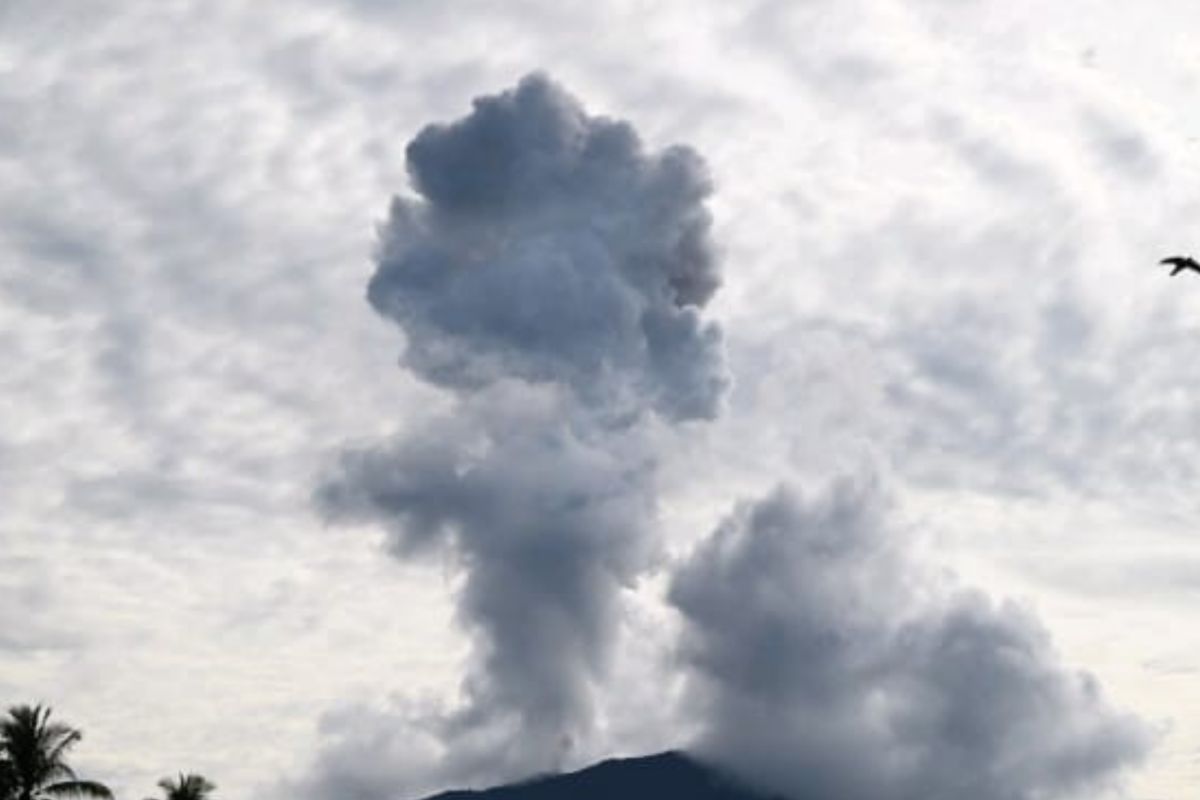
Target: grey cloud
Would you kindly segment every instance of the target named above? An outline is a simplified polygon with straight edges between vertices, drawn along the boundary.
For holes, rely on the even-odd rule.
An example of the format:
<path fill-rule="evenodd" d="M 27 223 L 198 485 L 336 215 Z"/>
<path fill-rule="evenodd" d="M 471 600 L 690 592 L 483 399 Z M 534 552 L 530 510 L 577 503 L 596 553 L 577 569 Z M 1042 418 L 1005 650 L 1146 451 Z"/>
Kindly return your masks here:
<path fill-rule="evenodd" d="M 409 169 L 422 200 L 396 199 L 383 232 L 378 267 L 367 292 L 373 307 L 402 326 L 409 338 L 404 362 L 424 379 L 453 389 L 479 388 L 504 377 L 566 384 L 590 404 L 611 409 L 649 405 L 674 419 L 713 417 L 726 383 L 719 330 L 698 314 L 719 286 L 715 255 L 709 240 L 710 217 L 703 203 L 711 189 L 702 161 L 682 146 L 647 155 L 628 123 L 588 116 L 575 101 L 543 76 L 530 76 L 513 91 L 476 100 L 472 115 L 454 124 L 426 127 L 407 148 Z"/>
<path fill-rule="evenodd" d="M 367 295 L 372 305 L 406 333 L 405 365 L 455 398 L 453 413 L 388 443 L 346 452 L 318 493 L 318 503 L 332 520 L 376 521 L 387 527 L 389 547 L 399 558 L 449 552 L 462 572 L 457 615 L 474 643 L 459 707 L 421 726 L 441 744 L 427 782 L 488 779 L 554 767 L 590 733 L 594 719 L 593 697 L 609 670 L 621 592 L 656 560 L 655 413 L 665 422 L 712 417 L 727 385 L 720 330 L 699 315 L 719 283 L 704 201 L 711 189 L 701 159 L 684 147 L 646 154 L 629 124 L 590 116 L 551 80 L 535 74 L 507 93 L 476 99 L 472 113 L 458 122 L 425 128 L 407 148 L 408 167 L 420 198 L 394 200 Z M 351 726 L 312 775 L 311 791 L 327 792 L 358 743 L 372 748 Z"/>
<path fill-rule="evenodd" d="M 653 464 L 648 460 L 640 434 L 612 434 L 595 441 L 562 421 L 572 412 L 542 392 L 505 387 L 464 406 L 459 415 L 386 448 L 345 454 L 338 477 L 322 491 L 323 505 L 332 516 L 381 519 L 391 532 L 390 547 L 402 557 L 448 546 L 457 554 L 465 576 L 458 603 L 461 622 L 478 637 L 479 647 L 466 688 L 471 709 L 462 723 L 505 720 L 527 742 L 537 741 L 550 753 L 560 748 L 563 737 L 582 736 L 590 719 L 589 682 L 602 674 L 614 629 L 617 594 L 646 566 L 652 553 L 649 525 L 654 509 Z"/>
<path fill-rule="evenodd" d="M 762 452 L 788 441 L 811 441 L 816 430 L 826 439 L 863 440 L 882 453 L 909 479 L 926 486 L 966 487 L 985 492 L 1044 495 L 1067 490 L 1108 499 L 1187 497 L 1197 475 L 1199 429 L 1183 398 L 1200 388 L 1186 308 L 1189 294 L 1138 295 L 1142 310 L 1122 321 L 1099 301 L 1084 272 L 1118 256 L 1088 239 L 1075 211 L 1047 189 L 1039 195 L 1049 208 L 1032 203 L 1032 193 L 1053 183 L 1022 177 L 1012 188 L 1031 201 L 984 222 L 954 227 L 902 210 L 819 262 L 839 301 L 835 309 L 791 320 L 777 338 L 820 343 L 799 345 L 767 355 L 735 340 L 739 393 L 753 383 L 759 395 L 785 394 L 820 370 L 832 351 L 853 354 L 833 385 L 823 387 L 820 401 L 772 413 L 736 394 L 732 405 L 737 424 L 755 419 Z M 1146 282 L 1167 280 L 1150 259 L 1121 265 Z M 876 283 L 902 269 L 912 277 L 900 287 Z M 842 264 L 887 264 L 877 270 L 848 273 Z M 739 427 L 734 448 L 743 449 L 745 433 Z M 858 409 L 854 415 L 838 413 L 847 406 Z"/>
<path fill-rule="evenodd" d="M 683 655 L 697 674 L 692 690 L 704 725 L 699 748 L 745 774 L 795 798 L 854 798 L 1020 800 L 1092 791 L 1108 785 L 1122 768 L 1138 761 L 1149 745 L 1147 732 L 1134 720 L 1108 708 L 1091 676 L 1063 668 L 1039 624 L 1022 610 L 946 584 L 924 573 L 904 556 L 904 536 L 888 523 L 885 495 L 875 481 L 841 481 L 824 494 L 810 499 L 784 487 L 759 502 L 744 504 L 685 562 L 673 579 L 669 597 L 686 619 Z"/>
<path fill-rule="evenodd" d="M 34 657 L 47 651 L 79 649 L 87 642 L 87 636 L 61 625 L 57 620 L 54 613 L 58 598 L 49 586 L 53 569 L 34 559 L 18 557 L 0 558 L 0 650 L 10 658 L 15 655 Z M 0 680 L 0 688 L 7 683 Z"/>
<path fill-rule="evenodd" d="M 1056 176 L 1042 164 L 1026 160 L 1010 145 L 974 131 L 968 122 L 952 112 L 938 111 L 933 114 L 930 125 L 932 134 L 976 174 L 984 185 L 1020 192 L 1036 192 L 1046 199 L 1056 199 L 1062 194 Z"/>
<path fill-rule="evenodd" d="M 1105 165 L 1130 178 L 1137 180 L 1153 179 L 1160 171 L 1160 159 L 1148 137 L 1133 125 L 1113 115 L 1094 110 L 1086 110 L 1081 115 L 1081 121 L 1084 132 L 1096 154 Z"/>
<path fill-rule="evenodd" d="M 1042 492 L 1059 487 L 1115 497 L 1137 485 L 1138 492 L 1175 491 L 1195 474 L 1198 429 L 1177 399 L 1197 385 L 1198 376 L 1184 353 L 1192 346 L 1188 339 L 1163 330 L 1172 320 L 1159 320 L 1116 337 L 1108 335 L 1075 288 L 1066 283 L 1044 300 L 993 312 L 976 303 L 974 314 L 949 305 L 909 321 L 882 345 L 908 364 L 908 374 L 889 377 L 898 406 L 910 415 L 908 448 L 898 455 L 912 467 L 914 476 L 938 483 L 953 473 L 961 483 L 1022 492 Z"/>
<path fill-rule="evenodd" d="M 310 773 L 299 782 L 280 786 L 279 797 L 302 796 L 351 800 L 421 796 L 464 777 L 461 763 L 451 776 L 446 773 L 445 747 L 438 734 L 443 719 L 439 708 L 404 702 L 400 707 L 384 711 L 358 706 L 346 706 L 327 713 L 320 719 L 318 728 L 324 744 Z"/>

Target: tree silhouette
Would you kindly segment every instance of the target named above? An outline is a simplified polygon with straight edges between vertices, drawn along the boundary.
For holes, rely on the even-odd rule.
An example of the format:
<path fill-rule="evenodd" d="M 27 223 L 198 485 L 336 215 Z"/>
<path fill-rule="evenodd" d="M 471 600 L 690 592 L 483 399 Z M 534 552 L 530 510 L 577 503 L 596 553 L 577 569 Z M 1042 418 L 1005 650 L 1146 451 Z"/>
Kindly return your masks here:
<path fill-rule="evenodd" d="M 165 778 L 159 781 L 158 786 L 164 791 L 164 800 L 206 800 L 211 792 L 217 787 L 201 775 L 192 773 L 180 773 L 177 778 Z M 155 800 L 153 797 L 146 800 Z"/>
<path fill-rule="evenodd" d="M 64 724 L 49 722 L 51 711 L 48 707 L 22 705 L 8 708 L 8 717 L 0 721 L 0 797 L 4 800 L 46 800 L 73 795 L 107 799 L 113 796 L 104 784 L 80 779 L 66 762 L 66 755 L 82 738 L 82 732 Z"/>
<path fill-rule="evenodd" d="M 0 800 L 9 800 L 16 796 L 15 785 L 15 777 L 11 765 L 6 758 L 0 755 Z"/>

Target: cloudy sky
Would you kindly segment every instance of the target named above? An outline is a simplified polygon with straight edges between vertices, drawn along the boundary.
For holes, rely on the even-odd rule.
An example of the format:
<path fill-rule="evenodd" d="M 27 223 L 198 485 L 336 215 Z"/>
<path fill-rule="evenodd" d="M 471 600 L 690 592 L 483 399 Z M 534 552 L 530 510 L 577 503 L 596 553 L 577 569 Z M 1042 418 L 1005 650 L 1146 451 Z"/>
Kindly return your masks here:
<path fill-rule="evenodd" d="M 840 797 L 1025 798 L 1109 792 L 1143 800 L 1185 800 L 1200 783 L 1200 540 L 1200 282 L 1154 267 L 1162 255 L 1200 251 L 1199 10 L 1189 1 L 878 0 L 720 3 L 366 0 L 85 2 L 3 0 L 0 17 L 0 702 L 45 702 L 86 733 L 75 763 L 128 798 L 145 797 L 162 775 L 199 770 L 227 796 L 376 799 L 689 744 L 775 787 Z"/>

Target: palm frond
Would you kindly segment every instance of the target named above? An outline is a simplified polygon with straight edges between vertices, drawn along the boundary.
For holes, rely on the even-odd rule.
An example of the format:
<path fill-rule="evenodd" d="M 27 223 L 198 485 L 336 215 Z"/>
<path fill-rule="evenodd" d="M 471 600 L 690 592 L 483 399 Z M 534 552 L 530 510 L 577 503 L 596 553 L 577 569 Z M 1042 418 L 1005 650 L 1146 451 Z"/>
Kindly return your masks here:
<path fill-rule="evenodd" d="M 212 791 L 216 789 L 216 785 L 200 774 L 180 772 L 177 778 L 164 778 L 158 782 L 159 787 L 163 789 L 165 800 L 205 800 Z"/>
<path fill-rule="evenodd" d="M 82 732 L 67 725 L 59 723 L 46 726 L 43 730 L 43 735 L 49 749 L 63 754 L 82 739 Z"/>
<path fill-rule="evenodd" d="M 66 761 L 67 752 L 82 739 L 82 732 L 68 725 L 51 720 L 51 708 L 40 705 L 10 706 L 7 717 L 0 719 L 0 762 L 3 766 L 0 776 L 0 800 L 12 800 L 16 798 L 38 798 L 71 795 L 110 798 L 112 793 L 100 783 L 80 780 Z"/>
<path fill-rule="evenodd" d="M 39 793 L 51 797 L 74 796 L 83 796 L 95 798 L 112 798 L 112 793 L 107 787 L 100 783 L 94 781 L 80 780 L 72 780 L 55 783 L 42 787 Z"/>
<path fill-rule="evenodd" d="M 43 777 L 46 782 L 51 782 L 59 780 L 73 780 L 78 778 L 73 769 L 60 758 L 62 757 L 54 758 L 46 755 L 42 762 Z"/>

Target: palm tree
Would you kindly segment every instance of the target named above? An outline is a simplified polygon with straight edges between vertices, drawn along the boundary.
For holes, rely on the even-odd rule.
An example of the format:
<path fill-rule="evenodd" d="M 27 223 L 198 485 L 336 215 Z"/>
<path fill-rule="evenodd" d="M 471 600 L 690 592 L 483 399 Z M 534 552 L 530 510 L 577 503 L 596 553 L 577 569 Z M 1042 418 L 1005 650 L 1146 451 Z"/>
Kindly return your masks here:
<path fill-rule="evenodd" d="M 4 757 L 0 756 L 0 800 L 9 800 L 15 796 L 15 781 L 10 763 Z"/>
<path fill-rule="evenodd" d="M 50 722 L 51 709 L 39 705 L 35 706 L 22 705 L 8 708 L 8 718 L 0 720 L 0 797 L 4 800 L 46 800 L 71 795 L 110 799 L 111 791 L 101 783 L 80 779 L 66 762 L 67 752 L 82 739 L 82 732 L 64 724 Z"/>
<path fill-rule="evenodd" d="M 218 787 L 201 775 L 192 773 L 180 773 L 177 778 L 165 778 L 159 781 L 158 786 L 164 791 L 164 800 L 207 800 L 209 794 Z M 150 798 L 146 800 L 154 800 Z"/>

